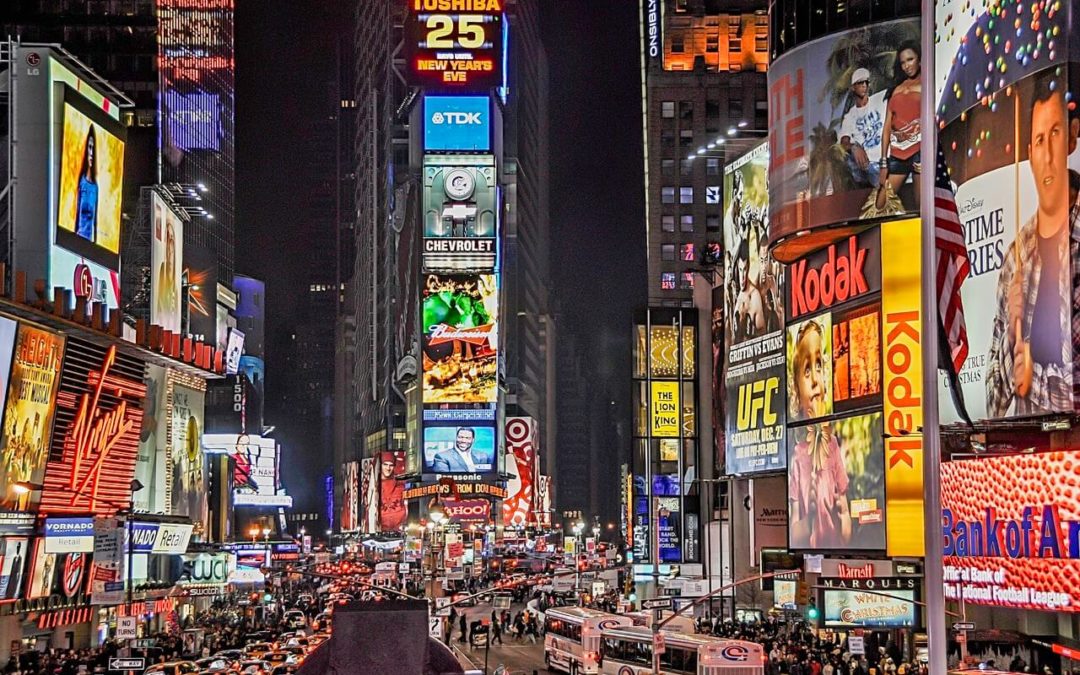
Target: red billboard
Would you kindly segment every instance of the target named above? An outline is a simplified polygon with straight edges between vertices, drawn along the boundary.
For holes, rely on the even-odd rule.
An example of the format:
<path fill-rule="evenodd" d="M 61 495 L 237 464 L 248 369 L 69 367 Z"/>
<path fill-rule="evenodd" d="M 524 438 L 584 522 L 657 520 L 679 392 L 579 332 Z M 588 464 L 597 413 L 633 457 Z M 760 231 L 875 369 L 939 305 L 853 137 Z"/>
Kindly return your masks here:
<path fill-rule="evenodd" d="M 458 523 L 467 525 L 471 524 L 484 525 L 489 522 L 490 503 L 483 499 L 476 499 L 454 500 L 443 500 L 443 505 L 446 516 L 450 522 Z"/>
<path fill-rule="evenodd" d="M 40 510 L 44 513 L 71 513 L 107 515 L 127 506 L 131 496 L 131 485 L 138 453 L 143 401 L 146 389 L 143 377 L 144 364 L 137 359 L 118 353 L 115 344 L 106 348 L 70 337 L 56 401 L 55 424 L 50 455 L 46 467 Z"/>
<path fill-rule="evenodd" d="M 502 85 L 503 76 L 504 19 L 503 14 L 504 0 L 408 0 L 408 10 L 404 24 L 404 39 L 408 83 L 430 90 L 483 91 Z"/>
<path fill-rule="evenodd" d="M 1061 612 L 1080 612 L 1080 495 L 1073 487 L 1080 462 L 1080 450 L 1067 450 L 947 462 L 942 465 L 942 523 L 944 539 L 945 593 L 948 599 L 993 606 Z"/>
<path fill-rule="evenodd" d="M 535 419 L 528 417 L 511 417 L 506 419 L 505 430 L 506 452 L 506 471 L 510 477 L 507 484 L 508 496 L 502 505 L 502 515 L 504 526 L 523 526 L 534 520 L 535 496 L 535 470 L 537 459 L 536 445 L 537 427 Z"/>
<path fill-rule="evenodd" d="M 405 472 L 406 466 L 405 451 L 387 451 L 380 453 L 379 464 L 379 521 L 380 531 L 385 532 L 401 530 L 404 526 L 408 517 L 408 511 L 403 497 L 405 481 L 400 478 Z"/>

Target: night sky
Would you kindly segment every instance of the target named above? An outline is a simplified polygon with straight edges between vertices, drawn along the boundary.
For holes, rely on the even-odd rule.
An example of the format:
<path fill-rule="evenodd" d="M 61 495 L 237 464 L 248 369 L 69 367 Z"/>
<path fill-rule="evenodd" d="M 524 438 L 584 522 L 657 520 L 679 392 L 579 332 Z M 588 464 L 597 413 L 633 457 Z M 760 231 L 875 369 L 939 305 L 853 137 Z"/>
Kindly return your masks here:
<path fill-rule="evenodd" d="M 556 305 L 565 319 L 558 332 L 574 332 L 590 353 L 599 383 L 621 400 L 619 408 L 629 414 L 630 333 L 633 310 L 645 303 L 645 239 L 643 213 L 641 133 L 637 3 L 626 0 L 542 0 L 550 72 L 552 269 Z M 282 350 L 306 284 L 303 267 L 310 225 L 302 220 L 304 170 L 311 157 L 303 136 L 312 115 L 309 104 L 333 66 L 325 35 L 329 26 L 350 22 L 349 2 L 277 0 L 237 3 L 236 26 L 237 64 L 237 269 L 266 281 L 268 291 L 268 415 L 274 415 L 274 402 L 283 380 Z"/>

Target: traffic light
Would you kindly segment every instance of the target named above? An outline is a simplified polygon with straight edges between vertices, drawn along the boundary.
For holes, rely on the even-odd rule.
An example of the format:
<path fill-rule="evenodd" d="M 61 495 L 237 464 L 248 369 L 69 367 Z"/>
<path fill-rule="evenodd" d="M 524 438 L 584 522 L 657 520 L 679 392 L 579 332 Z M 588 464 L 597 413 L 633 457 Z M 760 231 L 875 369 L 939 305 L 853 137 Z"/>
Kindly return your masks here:
<path fill-rule="evenodd" d="M 820 613 L 816 605 L 816 601 L 813 599 L 811 599 L 808 604 L 806 613 L 807 619 L 811 622 L 815 622 L 818 620 Z"/>

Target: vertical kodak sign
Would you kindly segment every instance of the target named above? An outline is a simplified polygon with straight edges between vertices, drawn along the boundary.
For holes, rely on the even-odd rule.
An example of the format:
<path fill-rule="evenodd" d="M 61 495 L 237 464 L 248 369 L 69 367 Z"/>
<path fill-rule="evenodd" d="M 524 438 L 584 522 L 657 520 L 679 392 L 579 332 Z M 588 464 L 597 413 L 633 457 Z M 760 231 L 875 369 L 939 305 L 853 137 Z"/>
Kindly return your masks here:
<path fill-rule="evenodd" d="M 891 556 L 924 556 L 923 477 L 922 398 L 921 309 L 920 290 L 921 278 L 920 225 L 918 220 L 902 220 L 881 225 L 883 342 L 885 463 L 887 554 Z"/>
<path fill-rule="evenodd" d="M 679 389 L 679 382 L 653 381 L 651 385 L 651 435 L 655 438 L 679 438 L 681 423 Z"/>

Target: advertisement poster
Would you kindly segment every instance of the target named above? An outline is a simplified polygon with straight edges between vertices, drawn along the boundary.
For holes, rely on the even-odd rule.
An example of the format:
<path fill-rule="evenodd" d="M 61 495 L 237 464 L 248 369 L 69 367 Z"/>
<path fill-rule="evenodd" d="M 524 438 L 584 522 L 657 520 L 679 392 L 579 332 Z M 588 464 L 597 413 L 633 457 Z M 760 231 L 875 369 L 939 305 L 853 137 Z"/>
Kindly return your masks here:
<path fill-rule="evenodd" d="M 346 532 L 357 531 L 359 524 L 359 472 L 360 462 L 345 462 L 344 469 L 342 498 L 343 506 L 341 517 L 341 531 Z"/>
<path fill-rule="evenodd" d="M 824 600 L 823 622 L 826 627 L 915 627 L 915 592 L 910 590 L 876 591 L 874 595 L 857 590 L 827 590 L 823 592 Z"/>
<path fill-rule="evenodd" d="M 788 327 L 786 344 L 787 354 L 788 401 L 790 421 L 806 421 L 829 415 L 833 412 L 832 387 L 832 374 L 833 360 L 831 315 L 827 313 L 817 317 L 797 322 Z"/>
<path fill-rule="evenodd" d="M 494 155 L 425 155 L 423 172 L 423 215 L 424 223 L 423 262 L 426 270 L 494 270 L 497 259 L 497 241 L 499 221 L 499 198 Z"/>
<path fill-rule="evenodd" d="M 783 469 L 785 465 L 784 431 L 786 419 L 784 408 L 784 275 L 781 267 L 766 250 L 768 223 L 768 145 L 764 142 L 724 168 L 724 269 L 722 331 L 724 350 L 724 373 L 727 395 L 726 415 L 725 462 L 727 474 L 746 474 Z"/>
<path fill-rule="evenodd" d="M 30 568 L 27 598 L 32 599 L 47 597 L 51 594 L 57 570 L 57 555 L 45 552 L 45 539 L 37 538 L 34 542 L 34 552 Z"/>
<path fill-rule="evenodd" d="M 753 479 L 750 484 L 750 494 L 751 540 L 749 566 L 757 566 L 763 549 L 782 549 L 788 546 L 788 529 L 787 490 L 784 476 L 771 476 Z"/>
<path fill-rule="evenodd" d="M 885 513 L 883 427 L 882 413 L 878 412 L 788 429 L 788 458 L 789 546 L 793 549 L 838 550 L 883 550 L 885 546 Z"/>
<path fill-rule="evenodd" d="M 140 426 L 139 447 L 134 477 L 145 487 L 133 494 L 135 511 L 156 513 L 166 511 L 164 500 L 167 488 L 166 483 L 169 478 L 164 468 L 167 458 L 164 440 L 166 413 L 166 368 L 148 363 L 143 381 L 147 391 L 142 408 L 142 421 Z M 160 434 L 162 442 L 158 443 Z M 159 472 L 158 466 L 163 467 Z"/>
<path fill-rule="evenodd" d="M 1077 222 L 1076 195 L 1070 188 L 1080 164 L 1076 143 L 1080 129 L 1075 110 L 1077 64 L 1070 62 L 1069 11 L 1046 12 L 1017 26 L 998 19 L 996 7 L 978 3 L 969 10 L 957 11 L 958 2 L 937 2 L 937 88 L 941 143 L 956 191 L 956 200 L 971 266 L 970 276 L 962 286 L 963 306 L 988 309 L 966 315 L 969 354 L 958 375 L 967 409 L 973 421 L 1073 412 L 1074 373 L 1072 346 L 1074 252 Z M 956 422 L 958 417 L 941 382 L 942 422 Z M 1044 37 L 1058 34 L 1043 48 Z"/>
<path fill-rule="evenodd" d="M 212 251 L 196 244 L 189 243 L 183 246 L 183 258 L 182 289 L 186 291 L 187 301 L 187 332 L 195 339 L 211 344 L 216 344 L 217 336 L 217 301 L 216 297 L 217 279 L 217 261 Z"/>
<path fill-rule="evenodd" d="M 0 601 L 19 599 L 23 597 L 22 593 L 25 582 L 25 570 L 30 554 L 27 537 L 5 537 L 2 541 L 2 560 L 0 560 Z"/>
<path fill-rule="evenodd" d="M 22 481 L 38 483 L 42 482 L 52 432 L 55 403 L 64 351 L 64 337 L 27 323 L 22 323 L 18 328 L 4 410 L 3 425 L 0 434 L 0 509 L 24 511 L 29 508 L 33 494 L 15 495 L 12 490 L 12 484 Z M 14 327 L 7 321 L 0 324 L 0 340 L 7 339 L 10 346 L 10 332 Z M 3 347 L 0 342 L 0 362 L 6 362 Z"/>
<path fill-rule="evenodd" d="M 457 500 L 449 499 L 443 504 L 448 521 L 468 525 L 485 525 L 489 523 L 490 507 L 490 502 L 483 499 L 469 499 Z"/>
<path fill-rule="evenodd" d="M 253 435 L 241 437 L 246 439 L 245 443 L 238 442 L 234 456 L 235 465 L 233 498 L 236 505 L 260 506 L 292 506 L 292 498 L 285 493 L 280 484 L 279 459 L 277 445 L 273 439 Z"/>
<path fill-rule="evenodd" d="M 503 501 L 502 508 L 503 525 L 508 526 L 523 526 L 535 521 L 534 514 L 535 501 L 534 486 L 537 461 L 537 421 L 531 417 L 507 417 L 505 427 L 506 461 L 506 472 L 510 477 L 507 482 L 508 497 Z"/>
<path fill-rule="evenodd" d="M 490 132 L 491 126 L 491 100 L 488 95 L 481 96 L 424 96 L 424 152 L 450 151 L 455 152 L 486 152 L 491 150 Z"/>
<path fill-rule="evenodd" d="M 652 381 L 650 385 L 650 397 L 651 401 L 650 414 L 651 436 L 655 438 L 679 438 L 681 429 L 680 400 L 680 382 Z"/>
<path fill-rule="evenodd" d="M 405 475 L 405 451 L 383 451 L 379 456 L 380 486 L 379 515 L 380 531 L 385 532 L 399 531 L 403 528 L 408 517 L 408 511 L 403 497 L 405 481 L 397 477 Z"/>
<path fill-rule="evenodd" d="M 64 87 L 62 140 L 57 205 L 57 243 L 76 253 L 90 252 L 90 256 L 113 270 L 118 270 L 125 144 L 122 127 L 72 88 Z"/>
<path fill-rule="evenodd" d="M 423 403 L 428 404 L 455 403 L 493 403 L 497 402 L 498 308 L 497 274 L 475 275 L 426 275 L 421 297 L 423 323 L 421 340 L 423 365 Z"/>
<path fill-rule="evenodd" d="M 172 404 L 169 421 L 169 440 L 171 464 L 171 514 L 189 517 L 195 525 L 197 534 L 203 534 L 208 524 L 208 468 L 202 445 L 205 392 L 183 385 L 170 379 Z"/>
<path fill-rule="evenodd" d="M 361 459 L 360 466 L 360 481 L 362 518 L 359 530 L 363 533 L 373 534 L 379 532 L 379 498 L 380 494 L 379 485 L 379 459 L 374 457 Z"/>
<path fill-rule="evenodd" d="M 547 475 L 541 474 L 537 476 L 537 501 L 538 519 L 540 527 L 550 527 L 552 509 L 551 490 L 551 477 Z"/>
<path fill-rule="evenodd" d="M 924 556 L 923 437 L 918 431 L 923 425 L 922 400 L 921 241 L 915 234 L 920 226 L 919 220 L 890 221 L 882 225 L 881 232 L 883 256 L 882 265 L 882 332 L 885 337 L 883 356 L 885 475 L 887 524 L 887 554 L 891 556 Z"/>
<path fill-rule="evenodd" d="M 159 325 L 164 329 L 178 334 L 182 333 L 182 296 L 183 250 L 184 244 L 183 229 L 184 225 L 179 215 L 171 209 L 158 194 L 154 193 L 152 197 L 153 220 L 152 225 L 151 257 L 152 263 L 151 296 L 151 323 Z"/>
<path fill-rule="evenodd" d="M 794 48 L 771 63 L 768 75 L 769 101 L 769 128 L 783 130 L 770 135 L 769 173 L 770 217 L 768 240 L 772 243 L 808 229 L 812 231 L 791 244 L 804 252 L 851 231 L 851 227 L 815 232 L 820 227 L 864 219 L 918 212 L 918 181 L 922 164 L 920 116 L 921 96 L 921 51 L 918 19 L 904 19 L 836 33 Z"/>
<path fill-rule="evenodd" d="M 660 562 L 680 562 L 682 558 L 681 537 L 682 528 L 679 497 L 654 497 L 656 504 L 656 517 L 658 525 L 657 531 Z"/>
<path fill-rule="evenodd" d="M 1074 489 L 1063 489 L 1072 480 L 1080 463 L 1080 451 L 1056 451 L 945 462 L 941 465 L 946 599 L 983 605 L 1054 612 L 1080 612 L 1080 560 L 1077 555 L 1076 533 L 1080 527 L 1080 499 Z"/>
<path fill-rule="evenodd" d="M 423 426 L 423 461 L 425 473 L 460 474 L 486 473 L 496 470 L 497 437 L 495 425 L 495 409 L 489 408 L 472 410 L 425 410 Z"/>
<path fill-rule="evenodd" d="M 832 316 L 832 326 L 833 378 L 832 387 L 833 409 L 837 414 L 881 403 L 882 390 L 881 373 L 881 357 L 882 353 L 880 304 L 873 304 L 834 312 Z"/>

